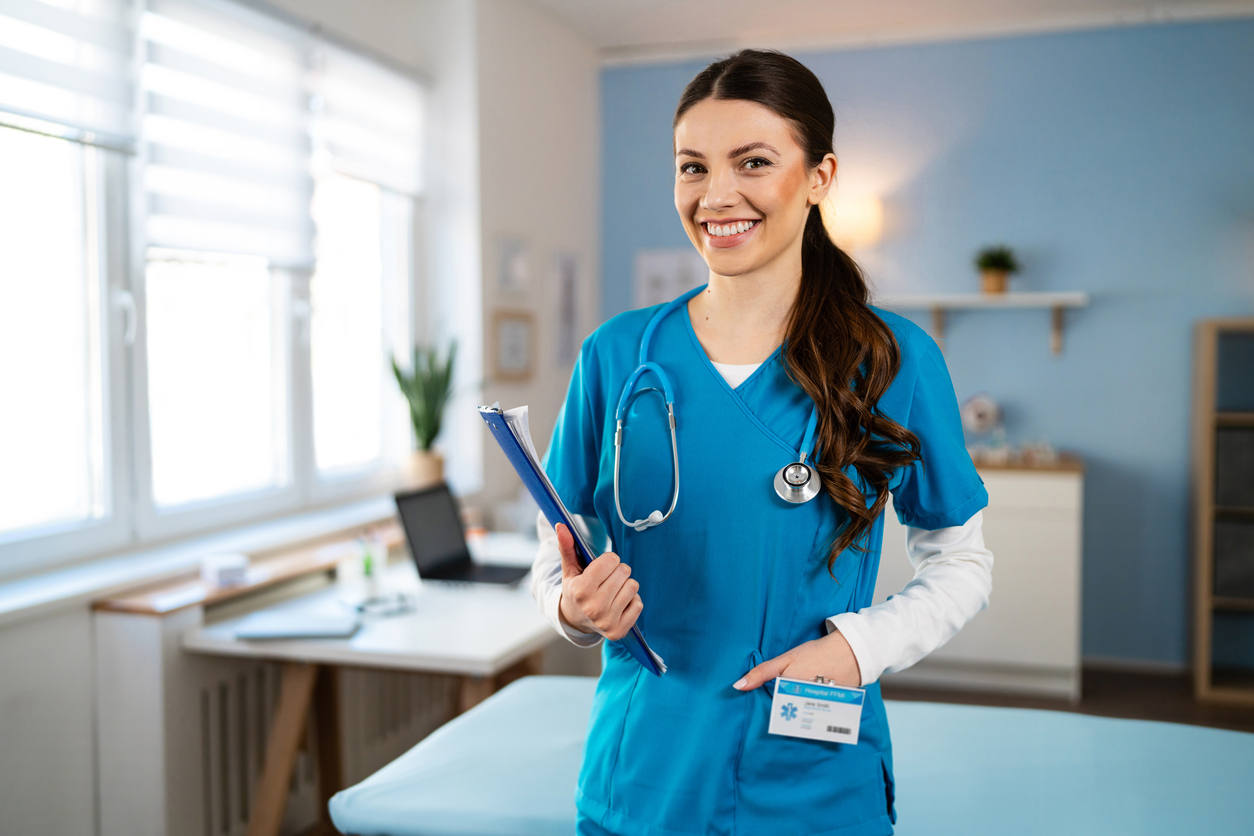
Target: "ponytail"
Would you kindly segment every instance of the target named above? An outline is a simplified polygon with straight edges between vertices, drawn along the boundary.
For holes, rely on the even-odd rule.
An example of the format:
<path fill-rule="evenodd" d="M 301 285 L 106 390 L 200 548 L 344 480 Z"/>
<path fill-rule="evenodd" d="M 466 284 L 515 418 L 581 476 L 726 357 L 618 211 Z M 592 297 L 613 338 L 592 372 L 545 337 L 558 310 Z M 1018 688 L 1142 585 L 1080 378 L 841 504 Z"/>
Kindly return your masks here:
<path fill-rule="evenodd" d="M 852 545 L 865 552 L 863 540 L 887 503 L 892 472 L 921 459 L 920 442 L 913 433 L 877 412 L 878 402 L 900 369 L 900 351 L 891 329 L 869 308 L 866 282 L 856 263 L 831 240 L 823 224 L 819 207 L 811 206 L 803 234 L 801 284 L 786 327 L 784 356 L 791 379 L 818 405 L 817 468 L 829 497 L 848 514 L 828 554 L 827 565 L 833 576 L 836 558 Z M 695 104 L 707 98 L 752 101 L 771 110 L 792 123 L 796 139 L 812 168 L 833 151 L 834 113 L 818 78 L 800 62 L 776 51 L 744 50 L 709 65 L 691 81 L 681 96 L 672 126 Z M 866 487 L 859 486 L 844 470 L 852 466 Z M 870 492 L 875 498 L 868 509 L 867 499 Z"/>
<path fill-rule="evenodd" d="M 894 471 L 920 459 L 920 443 L 914 434 L 877 412 L 878 402 L 900 369 L 900 352 L 892 331 L 869 307 L 865 279 L 854 261 L 832 242 L 822 222 L 820 208 L 811 207 L 803 235 L 801 284 L 786 328 L 785 357 L 791 378 L 817 405 L 819 418 L 816 436 L 819 455 L 816 465 L 827 494 L 846 511 L 848 518 L 831 546 L 827 561 L 829 573 L 834 574 L 835 559 L 852 544 L 865 551 L 861 542 L 885 507 L 889 494 L 888 485 Z M 865 490 L 843 471 L 851 465 L 875 498 L 868 509 Z"/>

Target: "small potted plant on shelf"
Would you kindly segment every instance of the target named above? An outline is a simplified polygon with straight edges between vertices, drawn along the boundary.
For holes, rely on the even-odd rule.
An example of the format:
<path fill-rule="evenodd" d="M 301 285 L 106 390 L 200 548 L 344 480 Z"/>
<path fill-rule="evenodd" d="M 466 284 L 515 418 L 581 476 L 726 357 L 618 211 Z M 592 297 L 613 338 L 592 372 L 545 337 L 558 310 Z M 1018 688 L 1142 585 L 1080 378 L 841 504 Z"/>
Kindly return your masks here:
<path fill-rule="evenodd" d="M 409 481 L 415 488 L 438 483 L 443 480 L 443 456 L 431 447 L 441 430 L 443 412 L 451 394 L 456 345 L 453 341 L 443 361 L 439 359 L 437 350 L 432 347 L 414 346 L 412 372 L 408 374 L 401 369 L 393 356 L 391 362 L 393 371 L 401 391 L 407 399 L 412 423 L 415 431 L 416 449 L 411 455 L 409 469 Z"/>
<path fill-rule="evenodd" d="M 980 272 L 983 293 L 1006 293 L 1008 277 L 1019 270 L 1019 264 L 1012 249 L 1004 245 L 998 245 L 985 248 L 979 251 L 975 259 L 975 263 Z"/>

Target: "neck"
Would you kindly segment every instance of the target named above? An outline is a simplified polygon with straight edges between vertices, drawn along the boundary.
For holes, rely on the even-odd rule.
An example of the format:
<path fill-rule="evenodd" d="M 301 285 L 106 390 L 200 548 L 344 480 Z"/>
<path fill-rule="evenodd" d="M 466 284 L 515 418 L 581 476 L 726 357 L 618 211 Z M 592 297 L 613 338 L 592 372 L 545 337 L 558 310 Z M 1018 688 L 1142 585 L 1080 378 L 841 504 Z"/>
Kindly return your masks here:
<path fill-rule="evenodd" d="M 800 285 L 800 267 L 798 263 L 796 271 L 753 274 L 729 277 L 711 273 L 708 288 L 688 302 L 689 315 L 698 338 L 712 361 L 733 364 L 745 364 L 763 362 L 782 342 L 790 313 Z"/>

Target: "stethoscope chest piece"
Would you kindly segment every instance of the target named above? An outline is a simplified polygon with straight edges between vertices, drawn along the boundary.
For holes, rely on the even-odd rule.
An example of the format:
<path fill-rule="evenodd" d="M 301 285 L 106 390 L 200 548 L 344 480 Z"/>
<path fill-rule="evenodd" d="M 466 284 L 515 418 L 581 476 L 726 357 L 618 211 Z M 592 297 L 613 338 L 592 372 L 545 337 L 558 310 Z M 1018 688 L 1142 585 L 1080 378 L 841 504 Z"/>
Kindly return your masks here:
<path fill-rule="evenodd" d="M 775 475 L 774 486 L 777 495 L 786 501 L 795 504 L 805 503 L 818 495 L 822 488 L 821 480 L 816 469 L 802 461 L 787 464 Z"/>

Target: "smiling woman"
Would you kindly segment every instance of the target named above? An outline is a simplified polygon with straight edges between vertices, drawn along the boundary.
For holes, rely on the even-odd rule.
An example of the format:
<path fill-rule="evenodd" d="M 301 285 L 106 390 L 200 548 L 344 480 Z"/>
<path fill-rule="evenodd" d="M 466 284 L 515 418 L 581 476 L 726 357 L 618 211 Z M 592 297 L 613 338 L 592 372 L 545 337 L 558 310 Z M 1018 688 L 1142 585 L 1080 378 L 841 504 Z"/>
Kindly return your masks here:
<path fill-rule="evenodd" d="M 713 361 L 729 363 L 761 362 L 783 341 L 791 374 L 818 406 L 819 471 L 830 495 L 851 517 L 829 552 L 829 563 L 867 531 L 887 503 L 889 474 L 919 459 L 919 441 L 913 434 L 874 409 L 900 367 L 900 352 L 889 326 L 869 310 L 867 286 L 856 264 L 828 238 L 819 206 L 834 183 L 837 163 L 833 150 L 834 115 L 819 80 L 793 58 L 770 52 L 746 52 L 711 65 L 690 83 L 679 103 L 673 123 L 676 154 L 675 205 L 687 233 L 711 269 L 710 289 L 689 304 L 695 331 Z M 770 288 L 770 303 L 756 300 L 747 339 L 743 316 L 708 311 L 719 295 L 741 297 L 748 282 L 735 282 L 740 276 L 759 276 L 753 285 Z M 843 471 L 850 466 L 874 489 L 875 500 L 868 508 L 861 489 Z"/>
<path fill-rule="evenodd" d="M 979 521 L 988 496 L 965 450 L 952 386 L 936 345 L 907 319 L 868 306 L 866 285 L 856 265 L 827 237 L 819 207 L 834 182 L 833 112 L 820 83 L 801 63 L 777 52 L 743 51 L 707 67 L 686 88 L 674 119 L 674 199 L 681 223 L 708 267 L 709 283 L 662 306 L 629 312 L 604 323 L 584 345 L 545 462 L 546 472 L 569 511 L 601 521 L 615 547 L 579 569 L 569 531 L 542 526 L 532 591 L 556 628 L 577 645 L 606 642 L 577 796 L 579 834 L 805 834 L 887 836 L 895 820 L 891 743 L 877 680 L 882 672 L 907 667 L 945 641 L 988 603 L 992 557 L 983 546 Z M 908 549 L 917 572 L 905 591 L 872 607 L 884 528 L 882 511 L 891 491 L 897 515 L 911 528 Z M 637 625 L 668 668 L 653 677 L 616 641 Z"/>

